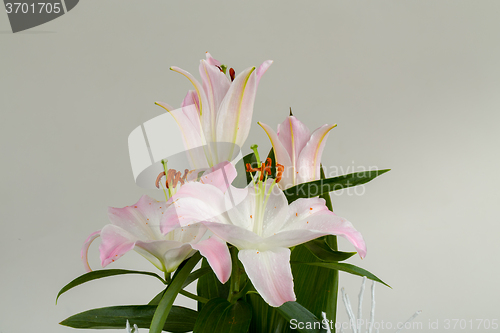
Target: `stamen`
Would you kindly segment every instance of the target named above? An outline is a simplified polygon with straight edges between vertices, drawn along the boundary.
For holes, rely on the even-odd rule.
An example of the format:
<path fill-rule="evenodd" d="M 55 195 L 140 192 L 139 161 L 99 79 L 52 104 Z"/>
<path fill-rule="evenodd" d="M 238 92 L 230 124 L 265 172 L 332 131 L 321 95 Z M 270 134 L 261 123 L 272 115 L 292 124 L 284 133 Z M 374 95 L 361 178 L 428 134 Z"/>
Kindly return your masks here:
<path fill-rule="evenodd" d="M 173 185 L 175 180 L 176 172 L 176 170 L 174 169 L 169 169 L 167 175 L 166 187 L 169 188 L 170 188 L 170 185 Z M 175 188 L 175 185 L 172 187 Z"/>
<path fill-rule="evenodd" d="M 282 178 L 282 177 L 284 170 L 284 166 L 280 164 L 277 164 L 276 166 L 277 172 L 276 179 L 276 183 L 279 183 Z"/>
<path fill-rule="evenodd" d="M 184 175 L 180 178 L 180 181 L 181 185 L 184 185 L 185 182 L 188 174 L 189 174 L 189 169 L 185 169 Z"/>
<path fill-rule="evenodd" d="M 266 165 L 264 169 L 264 172 L 268 174 L 268 175 L 272 175 L 272 162 L 271 158 L 268 157 L 266 160 Z"/>
<path fill-rule="evenodd" d="M 250 163 L 246 163 L 246 172 L 260 172 L 260 176 L 258 180 L 263 181 L 265 173 L 266 174 L 270 176 L 272 175 L 272 162 L 271 158 L 267 157 L 265 165 L 263 162 L 260 167 L 254 168 L 252 168 Z M 282 178 L 282 177 L 284 170 L 284 166 L 280 164 L 277 164 L 276 167 L 277 172 L 276 177 L 276 183 L 278 183 Z"/>
<path fill-rule="evenodd" d="M 161 180 L 164 176 L 167 176 L 166 182 L 165 181 L 166 188 L 175 188 L 180 181 L 180 185 L 184 185 L 187 181 L 187 177 L 190 172 L 189 169 L 185 169 L 184 174 L 183 176 L 179 170 L 179 172 L 174 169 L 168 169 L 167 174 L 165 172 L 161 172 L 157 177 L 155 184 L 158 189 L 160 188 L 160 184 Z"/>
<path fill-rule="evenodd" d="M 160 188 L 160 182 L 162 177 L 165 176 L 165 172 L 164 171 L 162 172 L 158 175 L 156 179 L 155 184 L 158 189 Z"/>
<path fill-rule="evenodd" d="M 261 166 L 260 170 L 259 168 L 260 173 L 260 177 L 259 180 L 262 181 L 263 181 L 264 177 L 265 169 L 265 163 L 262 163 Z"/>
<path fill-rule="evenodd" d="M 232 83 L 234 81 L 235 77 L 235 72 L 233 68 L 230 68 L 229 72 L 231 79 Z"/>

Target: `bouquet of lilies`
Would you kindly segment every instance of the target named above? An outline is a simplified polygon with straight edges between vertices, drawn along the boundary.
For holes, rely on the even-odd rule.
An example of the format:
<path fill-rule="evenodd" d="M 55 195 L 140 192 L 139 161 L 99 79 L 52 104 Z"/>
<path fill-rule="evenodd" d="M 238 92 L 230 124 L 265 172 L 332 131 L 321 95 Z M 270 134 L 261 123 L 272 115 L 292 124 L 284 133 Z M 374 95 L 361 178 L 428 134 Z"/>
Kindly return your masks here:
<path fill-rule="evenodd" d="M 362 259 L 366 254 L 366 246 L 362 236 L 348 220 L 334 214 L 329 193 L 365 183 L 389 170 L 371 170 L 327 178 L 321 164 L 321 158 L 329 132 L 337 125 L 325 124 L 312 132 L 291 113 L 275 130 L 264 123 L 258 123 L 270 139 L 273 149 L 266 155 L 260 155 L 257 146 L 253 145 L 248 155 L 241 154 L 251 126 L 254 102 L 259 81 L 273 62 L 267 60 L 257 68 L 251 67 L 237 74 L 207 53 L 199 68 L 201 84 L 193 75 L 175 66 L 170 69 L 185 76 L 194 85 L 194 90 L 188 92 L 179 109 L 157 101 L 179 128 L 179 154 L 172 158 L 160 157 L 148 172 L 149 177 L 135 177 L 163 190 L 164 200 L 157 200 L 145 195 L 130 206 L 108 209 L 109 224 L 90 235 L 84 243 L 81 254 L 87 273 L 78 277 L 62 288 L 57 297 L 74 287 L 93 280 L 123 274 L 140 274 L 159 279 L 163 286 L 147 305 L 122 305 L 89 310 L 67 318 L 60 324 L 75 328 L 123 328 L 131 324 L 139 328 L 149 328 L 150 333 L 169 332 L 325 332 L 324 319 L 334 323 L 336 319 L 339 270 L 386 284 L 371 273 L 344 261 L 357 253 Z M 100 236 L 100 263 L 105 267 L 133 249 L 150 261 L 162 273 L 119 269 L 91 270 L 87 259 L 89 246 Z M 198 302 L 197 310 L 173 305 L 178 293 Z M 337 249 L 337 236 L 345 237 L 358 252 L 342 252 Z M 292 319 L 308 324 L 301 329 L 292 329 L 289 324 Z M 198 285 L 196 295 L 184 289 L 196 280 Z"/>

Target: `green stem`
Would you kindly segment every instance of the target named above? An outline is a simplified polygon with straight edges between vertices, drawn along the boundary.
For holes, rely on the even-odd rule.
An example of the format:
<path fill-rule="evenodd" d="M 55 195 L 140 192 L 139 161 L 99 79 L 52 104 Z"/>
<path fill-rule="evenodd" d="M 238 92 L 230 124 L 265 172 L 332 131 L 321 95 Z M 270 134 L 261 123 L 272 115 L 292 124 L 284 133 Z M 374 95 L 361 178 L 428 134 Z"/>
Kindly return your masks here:
<path fill-rule="evenodd" d="M 235 303 L 237 299 L 235 296 L 239 294 L 240 275 L 239 268 L 238 259 L 237 255 L 238 251 L 236 247 L 231 247 L 230 252 L 231 253 L 232 269 L 230 281 L 230 291 L 228 297 L 228 301 L 232 303 Z"/>
<path fill-rule="evenodd" d="M 161 333 L 169 313 L 173 305 L 175 298 L 182 289 L 183 284 L 201 258 L 201 253 L 196 252 L 175 274 L 171 282 L 168 286 L 155 311 L 150 328 L 150 333 Z"/>
<path fill-rule="evenodd" d="M 202 303 L 207 303 L 209 300 L 206 298 L 196 295 L 185 290 L 182 290 L 178 293 L 180 294 L 192 299 L 193 299 Z"/>

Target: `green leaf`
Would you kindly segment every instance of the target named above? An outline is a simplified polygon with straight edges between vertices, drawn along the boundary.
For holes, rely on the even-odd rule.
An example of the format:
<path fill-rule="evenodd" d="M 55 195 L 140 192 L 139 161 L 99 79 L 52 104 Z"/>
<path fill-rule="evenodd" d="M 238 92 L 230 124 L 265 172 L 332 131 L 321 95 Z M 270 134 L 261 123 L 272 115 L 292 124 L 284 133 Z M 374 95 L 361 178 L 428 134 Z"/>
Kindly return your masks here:
<path fill-rule="evenodd" d="M 345 263 L 331 262 L 291 262 L 292 265 L 301 265 L 316 266 L 330 269 L 343 271 L 351 274 L 361 276 L 365 276 L 372 280 L 383 284 L 390 288 L 392 288 L 373 274 L 366 270 L 354 265 Z"/>
<path fill-rule="evenodd" d="M 248 331 L 250 325 L 252 314 L 252 310 L 249 304 L 244 301 L 240 300 L 233 304 L 225 299 L 219 298 L 214 298 L 207 303 L 200 312 L 194 328 L 193 333 L 211 333 L 215 332 L 220 333 L 243 333 Z"/>
<path fill-rule="evenodd" d="M 127 306 L 114 306 L 94 309 L 79 313 L 64 320 L 60 324 L 69 327 L 83 329 L 125 329 L 127 319 L 131 325 L 135 324 L 140 328 L 149 328 L 155 311 L 157 307 L 149 305 L 129 305 Z M 164 331 L 175 332 L 187 332 L 192 331 L 199 314 L 194 310 L 178 306 L 173 306 L 168 316 L 167 321 L 163 327 Z"/>
<path fill-rule="evenodd" d="M 277 308 L 269 306 L 261 297 L 257 292 L 247 294 L 246 298 L 252 308 L 252 318 L 249 332 L 255 333 L 264 332 L 274 332 L 278 333 L 291 332 L 289 325 L 287 321 L 282 315 L 278 313 Z"/>
<path fill-rule="evenodd" d="M 229 281 L 223 284 L 219 281 L 215 274 L 211 269 L 207 261 L 204 257 L 201 267 L 204 268 L 208 268 L 210 271 L 206 274 L 200 277 L 198 281 L 197 288 L 197 294 L 202 297 L 209 299 L 216 298 L 220 298 L 227 299 L 229 294 L 230 287 L 230 283 Z M 202 310 L 200 309 L 205 305 L 199 302 L 198 303 L 198 310 Z"/>
<path fill-rule="evenodd" d="M 290 326 L 295 329 L 299 332 L 304 332 L 311 333 L 315 332 L 319 333 L 322 332 L 326 332 L 326 330 L 323 326 L 321 321 L 313 314 L 303 306 L 296 302 L 286 302 L 281 306 L 277 308 L 277 311 L 288 321 Z M 304 326 L 298 325 L 299 322 L 304 324 Z"/>
<path fill-rule="evenodd" d="M 62 294 L 71 289 L 86 282 L 106 277 L 118 275 L 129 274 L 141 274 L 146 275 L 153 276 L 157 278 L 165 284 L 166 282 L 158 275 L 154 273 L 142 271 L 127 270 L 121 269 L 106 269 L 104 270 L 100 270 L 92 271 L 80 276 L 73 280 L 61 289 L 58 294 L 56 298 L 56 305 L 58 299 Z"/>
<path fill-rule="evenodd" d="M 163 296 L 166 291 L 166 289 L 164 289 L 153 298 L 148 304 L 149 305 L 153 305 L 157 306 L 161 300 Z"/>
<path fill-rule="evenodd" d="M 321 317 L 322 312 L 325 312 L 328 319 L 335 320 L 337 308 L 338 271 L 318 266 L 304 265 L 292 265 L 292 272 L 294 279 L 295 290 L 297 302 L 310 311 L 317 318 Z M 306 245 L 303 244 L 295 247 L 291 254 L 291 261 L 318 263 L 323 262 L 313 255 Z M 330 240 L 336 236 L 327 237 L 324 238 Z"/>
<path fill-rule="evenodd" d="M 191 273 L 188 277 L 184 283 L 182 287 L 183 289 L 196 280 L 212 271 L 210 267 L 203 267 Z"/>
<path fill-rule="evenodd" d="M 290 188 L 284 191 L 289 203 L 290 203 L 300 198 L 308 198 L 318 196 L 322 194 L 343 189 L 350 187 L 364 184 L 391 170 L 389 169 L 382 170 L 376 170 L 360 172 L 340 176 L 331 178 L 323 179 L 297 185 Z"/>
<path fill-rule="evenodd" d="M 201 258 L 201 254 L 197 251 L 193 256 L 181 264 L 174 275 L 172 281 L 166 290 L 158 305 L 151 322 L 150 333 L 160 333 L 166 321 L 175 299 L 182 288 L 185 281 L 193 269 Z"/>
<path fill-rule="evenodd" d="M 346 260 L 356 254 L 356 252 L 346 252 L 336 251 L 331 248 L 326 242 L 324 237 L 322 237 L 311 241 L 304 244 L 305 246 L 314 256 L 323 261 L 330 262 L 334 262 Z"/>

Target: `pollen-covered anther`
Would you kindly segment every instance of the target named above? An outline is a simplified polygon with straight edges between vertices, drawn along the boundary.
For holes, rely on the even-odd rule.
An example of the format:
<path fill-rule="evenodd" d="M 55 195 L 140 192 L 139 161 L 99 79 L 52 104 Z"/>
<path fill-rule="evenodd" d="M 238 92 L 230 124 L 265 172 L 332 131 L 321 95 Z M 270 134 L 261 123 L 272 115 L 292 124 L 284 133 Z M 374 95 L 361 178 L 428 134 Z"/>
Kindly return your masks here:
<path fill-rule="evenodd" d="M 165 176 L 165 172 L 164 171 L 160 173 L 157 177 L 155 182 L 155 186 L 159 189 L 160 188 L 160 184 L 161 178 Z"/>
<path fill-rule="evenodd" d="M 169 188 L 171 185 L 174 189 L 180 181 L 181 186 L 182 185 L 186 182 L 186 179 L 189 173 L 190 173 L 189 169 L 185 169 L 184 174 L 184 175 L 174 169 L 169 169 L 167 173 L 167 175 L 165 172 L 161 172 L 158 176 L 155 182 L 156 187 L 160 189 L 160 182 L 163 177 L 166 176 L 166 188 Z"/>
<path fill-rule="evenodd" d="M 282 178 L 282 177 L 284 170 L 284 166 L 280 164 L 277 164 L 276 167 L 277 171 L 276 178 L 276 183 L 279 183 Z"/>
<path fill-rule="evenodd" d="M 235 77 L 235 70 L 232 68 L 230 68 L 229 72 L 231 80 L 232 81 L 234 81 Z"/>

